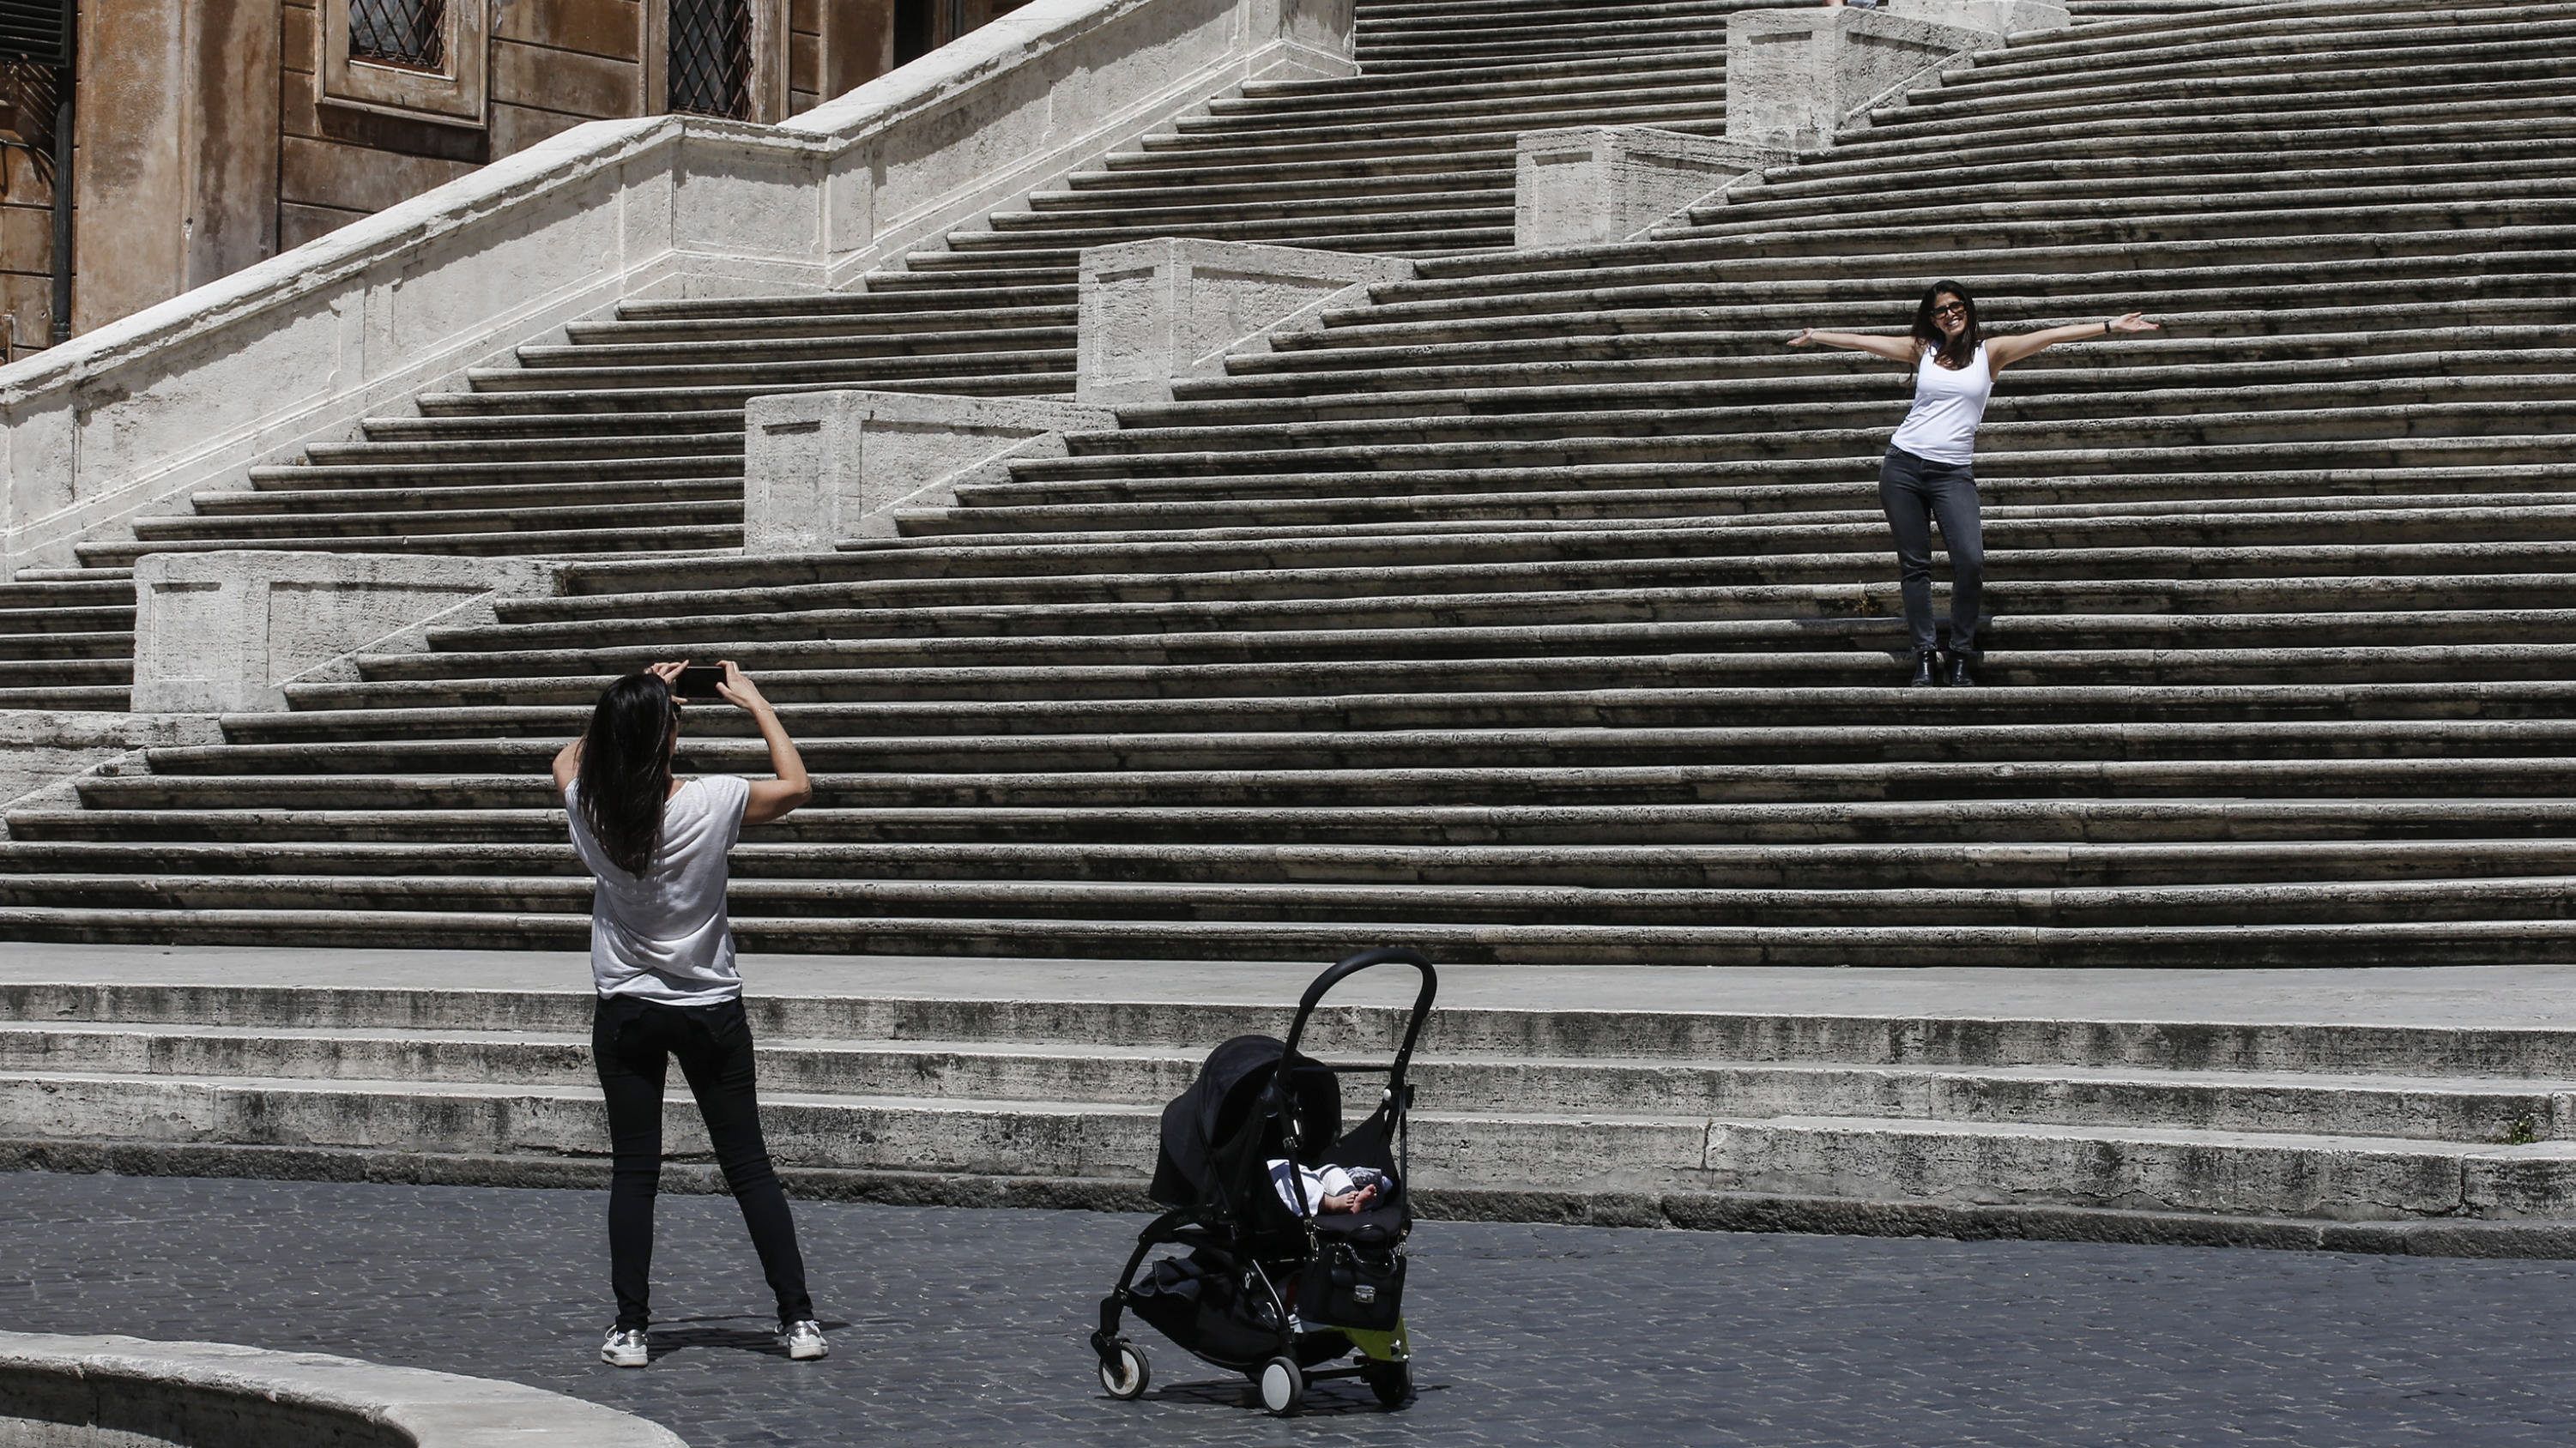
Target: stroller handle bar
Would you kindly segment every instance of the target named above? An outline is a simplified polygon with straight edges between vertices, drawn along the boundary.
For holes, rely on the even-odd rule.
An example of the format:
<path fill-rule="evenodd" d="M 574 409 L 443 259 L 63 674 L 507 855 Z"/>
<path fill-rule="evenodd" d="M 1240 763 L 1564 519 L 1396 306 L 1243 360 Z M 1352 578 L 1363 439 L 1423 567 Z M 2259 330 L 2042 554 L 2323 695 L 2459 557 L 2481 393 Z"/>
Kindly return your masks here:
<path fill-rule="evenodd" d="M 1410 965 L 1420 974 L 1420 983 L 1401 1045 L 1389 1069 L 1391 1091 L 1402 1082 L 1409 1060 L 1437 993 L 1437 974 L 1430 960 L 1416 951 L 1402 948 L 1378 948 L 1348 956 L 1313 980 L 1301 999 L 1285 1043 L 1292 1060 L 1311 1015 L 1330 991 L 1352 976 L 1378 966 L 1394 964 Z"/>

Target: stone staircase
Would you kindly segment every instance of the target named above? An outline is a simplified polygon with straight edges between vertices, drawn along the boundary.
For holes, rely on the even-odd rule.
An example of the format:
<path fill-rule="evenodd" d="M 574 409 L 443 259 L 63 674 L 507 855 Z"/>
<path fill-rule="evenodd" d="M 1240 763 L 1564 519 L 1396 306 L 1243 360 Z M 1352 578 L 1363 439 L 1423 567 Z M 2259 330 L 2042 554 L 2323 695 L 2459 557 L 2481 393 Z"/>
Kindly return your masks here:
<path fill-rule="evenodd" d="M 566 945 L 588 925 L 543 764 L 608 676 L 670 655 L 731 656 L 762 675 L 818 771 L 818 803 L 745 849 L 733 905 L 756 950 L 1327 959 L 1355 940 L 1401 940 L 1448 962 L 2212 964 L 2567 960 L 2576 930 L 2565 780 L 2576 668 L 2568 633 L 2576 352 L 2555 346 L 2576 306 L 2576 153 L 2576 63 L 2533 61 L 2532 34 L 2576 23 L 2576 8 L 2294 4 L 2102 23 L 2032 41 L 1890 106 L 1842 145 L 1631 246 L 1424 257 L 1419 276 L 1208 381 L 902 524 L 908 536 L 808 558 L 656 557 L 578 566 L 559 597 L 506 602 L 495 626 L 435 630 L 428 653 L 362 658 L 356 682 L 293 686 L 291 712 L 229 720 L 225 745 L 152 750 L 149 771 L 81 780 L 79 808 L 12 812 L 0 926 L 20 938 Z M 1892 368 L 1780 348 L 1795 325 L 1883 325 L 1935 274 L 1971 278 L 1990 317 L 2019 326 L 2149 308 L 2166 334 L 2059 348 L 2006 379 L 1983 440 L 1994 628 L 1989 690 L 1896 691 L 1893 569 L 1868 479 L 1904 389 Z M 700 719 L 684 767 L 759 770 L 739 719 Z M 2184 165 L 2198 188 L 2101 195 L 2109 178 Z M 2436 184 L 2499 149 L 2504 178 Z M 2362 57 L 2409 56 L 2404 91 Z"/>
<path fill-rule="evenodd" d="M 2576 959 L 2575 729 L 2576 421 L 2576 61 L 2555 59 L 2576 5 L 2275 4 L 2190 10 L 2096 0 L 2074 31 L 2022 41 L 1888 105 L 1841 142 L 1627 246 L 1516 253 L 1477 237 L 1521 116 L 1474 167 L 1386 128 L 1309 146 L 1287 112 L 1219 109 L 850 298 L 1068 274 L 1077 199 L 1125 219 L 1184 185 L 1212 226 L 1283 186 L 1450 224 L 1401 236 L 1420 274 L 999 481 L 828 556 L 728 558 L 720 529 L 572 568 L 562 592 L 290 693 L 289 712 L 228 719 L 223 746 L 152 750 L 149 771 L 82 780 L 79 807 L 12 810 L 0 864 L 0 934 L 23 940 L 578 948 L 588 905 L 542 767 L 610 676 L 658 657 L 733 657 L 760 674 L 817 771 L 818 800 L 738 852 L 735 922 L 755 951 L 1316 962 L 1385 942 L 1466 967 L 1647 965 L 2409 967 Z M 2143 1211 L 2318 1221 L 2570 1217 L 2568 1055 L 2560 1035 L 2371 1034 L 2330 1018 L 2209 1030 L 2087 1018 L 2076 989 L 2058 1022 L 1997 1033 L 1954 1010 L 1891 1032 L 1844 1009 L 1444 1012 L 1417 1148 L 1453 1210 L 1847 1225 L 1855 1199 L 1947 1212 Z M 342 1169 L 536 1181 L 601 1140 L 580 1057 L 578 992 L 432 998 L 324 988 L 22 994 L 0 1068 L 0 1127 L 43 1161 Z M 1225 1006 L 988 1011 L 767 996 L 770 1091 L 809 1189 L 1130 1197 L 1154 1111 L 1208 1043 L 1273 1017 Z M 1797 326 L 1887 327 L 1934 276 L 1960 278 L 2007 328 L 2151 310 L 2165 333 L 2058 348 L 2005 378 L 1983 438 L 1993 689 L 1900 690 L 1894 576 L 1870 478 L 1906 392 L 1894 368 L 1779 346 Z M 848 359 L 811 298 L 606 323 L 560 350 L 636 345 L 600 371 L 653 368 L 666 342 L 731 348 L 724 406 L 666 376 L 597 380 L 604 429 L 668 424 L 633 477 L 665 478 L 692 423 Z M 1475 33 L 1499 4 L 1365 5 L 1371 75 L 1403 75 L 1402 22 L 1448 16 L 1446 43 L 1494 66 L 1593 74 L 1575 36 Z M 683 768 L 759 771 L 759 745 L 735 718 L 696 713 Z M 572 389 L 478 378 L 472 396 L 557 427 Z"/>
<path fill-rule="evenodd" d="M 1629 1224 L 2099 1236 L 2420 1251 L 2541 1251 L 2576 1203 L 2569 1078 L 2576 1039 L 2564 1026 L 2493 1030 L 2418 1010 L 2369 1024 L 2251 1008 L 2233 982 L 2211 982 L 2181 1015 L 2125 1017 L 2131 983 L 2067 975 L 2050 983 L 2061 1017 L 1950 1009 L 1885 971 L 1869 1008 L 1794 1008 L 1759 978 L 1729 985 L 1744 1003 L 1719 1010 L 1696 988 L 1658 993 L 1648 971 L 1595 978 L 1545 1004 L 1469 974 L 1465 1001 L 1440 1010 L 1416 1060 L 1412 1176 L 1434 1214 L 1567 1218 Z M 389 972 L 381 952 L 356 969 L 334 957 L 308 983 L 279 980 L 275 956 L 239 968 L 244 980 L 135 988 L 152 975 L 68 984 L 13 977 L 0 992 L 0 1163 L 93 1169 L 562 1185 L 600 1182 L 606 1133 L 588 1058 L 586 991 L 499 983 L 492 969 L 427 956 Z M 905 990 L 846 963 L 839 992 L 773 983 L 753 995 L 767 1137 L 800 1193 L 943 1202 L 1139 1206 L 1162 1104 L 1190 1082 L 1209 1043 L 1246 1031 L 1282 1032 L 1290 973 L 1233 967 L 1195 982 L 1191 1004 L 1059 979 L 1050 994 L 1023 968 L 999 990 Z M 1372 1004 L 1326 1007 L 1310 1039 L 1328 1059 L 1383 1059 L 1402 1025 L 1399 1010 Z M 667 1121 L 681 1187 L 714 1187 L 694 1112 L 680 1099 Z M 580 961 L 555 958 L 535 978 L 579 977 Z"/>
<path fill-rule="evenodd" d="M 627 303 L 614 319 L 571 324 L 562 343 L 519 348 L 516 366 L 472 371 L 463 390 L 419 397 L 416 416 L 370 417 L 351 441 L 312 444 L 301 463 L 252 469 L 249 489 L 200 492 L 186 514 L 136 520 L 130 537 L 79 544 L 79 567 L 28 569 L 0 590 L 0 659 L 15 663 L 0 708 L 123 709 L 132 672 L 130 564 L 143 553 L 247 548 L 536 556 L 729 551 L 741 543 L 742 405 L 749 396 L 836 387 L 1000 396 L 1072 392 L 1079 249 L 1146 237 L 1192 236 L 1422 257 L 1511 245 L 1513 138 L 1521 131 L 1568 124 L 1639 123 L 1714 134 L 1724 129 L 1725 18 L 1745 0 L 1666 0 L 1634 5 L 1369 0 L 1355 40 L 1362 75 L 1346 80 L 1254 82 L 1158 135 L 865 278 L 850 294 Z"/>

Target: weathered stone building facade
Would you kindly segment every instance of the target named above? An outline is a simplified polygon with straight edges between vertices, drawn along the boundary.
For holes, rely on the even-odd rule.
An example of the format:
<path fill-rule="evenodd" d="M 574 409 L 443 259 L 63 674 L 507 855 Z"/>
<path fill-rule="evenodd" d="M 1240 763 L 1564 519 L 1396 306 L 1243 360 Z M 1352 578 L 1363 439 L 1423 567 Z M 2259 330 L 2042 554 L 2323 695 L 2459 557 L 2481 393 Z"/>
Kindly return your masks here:
<path fill-rule="evenodd" d="M 73 331 L 86 331 L 335 229 L 589 120 L 689 111 L 771 122 L 807 109 L 1023 4 L 1027 0 L 81 0 L 75 107 Z M 51 144 L 43 75 L 22 82 L 0 171 L 0 314 L 11 359 L 45 346 L 52 327 Z"/>

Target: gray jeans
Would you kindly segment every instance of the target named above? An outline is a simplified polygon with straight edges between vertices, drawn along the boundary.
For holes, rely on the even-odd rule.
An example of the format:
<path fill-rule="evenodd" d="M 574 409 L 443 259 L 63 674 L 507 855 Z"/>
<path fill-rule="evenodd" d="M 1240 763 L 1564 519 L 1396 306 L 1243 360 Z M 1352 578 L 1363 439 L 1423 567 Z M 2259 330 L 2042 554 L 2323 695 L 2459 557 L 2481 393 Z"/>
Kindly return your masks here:
<path fill-rule="evenodd" d="M 1970 465 L 1942 464 L 1891 446 L 1885 456 L 1880 475 L 1880 496 L 1898 554 L 1903 608 L 1915 651 L 1938 648 L 1932 605 L 1932 527 L 1937 523 L 1952 570 L 1950 648 L 1954 653 L 1976 654 L 1980 618 L 1983 560 L 1979 506 Z"/>

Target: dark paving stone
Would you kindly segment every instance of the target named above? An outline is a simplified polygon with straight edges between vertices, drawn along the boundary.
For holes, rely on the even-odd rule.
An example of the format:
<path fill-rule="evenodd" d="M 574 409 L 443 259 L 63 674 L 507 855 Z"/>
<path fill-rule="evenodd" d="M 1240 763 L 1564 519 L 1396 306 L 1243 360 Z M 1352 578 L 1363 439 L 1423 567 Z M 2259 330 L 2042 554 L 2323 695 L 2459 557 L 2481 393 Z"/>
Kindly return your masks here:
<path fill-rule="evenodd" d="M 1082 1338 L 1140 1219 L 1080 1213 L 798 1205 L 819 1308 L 835 1328 L 829 1361 L 790 1365 L 769 1345 L 759 1273 L 729 1201 L 667 1196 L 661 1204 L 655 1365 L 638 1373 L 599 1366 L 592 1355 L 607 1321 L 602 1197 L 580 1192 L 14 1174 L 0 1175 L 0 1327 L 242 1342 L 508 1379 L 615 1405 L 669 1424 L 700 1448 L 791 1443 L 1053 1448 L 1075 1445 L 1758 1445 L 1762 1448 L 2280 1444 L 2307 1448 L 2566 1444 L 2576 1440 L 2576 1263 L 2390 1258 L 2189 1248 L 1650 1232 L 1486 1224 L 1425 1224 L 1409 1293 L 1424 1392 L 1406 1413 L 1382 1414 L 1357 1384 L 1320 1384 L 1309 1417 L 1279 1423 L 1252 1407 L 1245 1385 L 1137 1328 L 1156 1373 L 1148 1400 L 1122 1405 L 1100 1395 Z"/>

